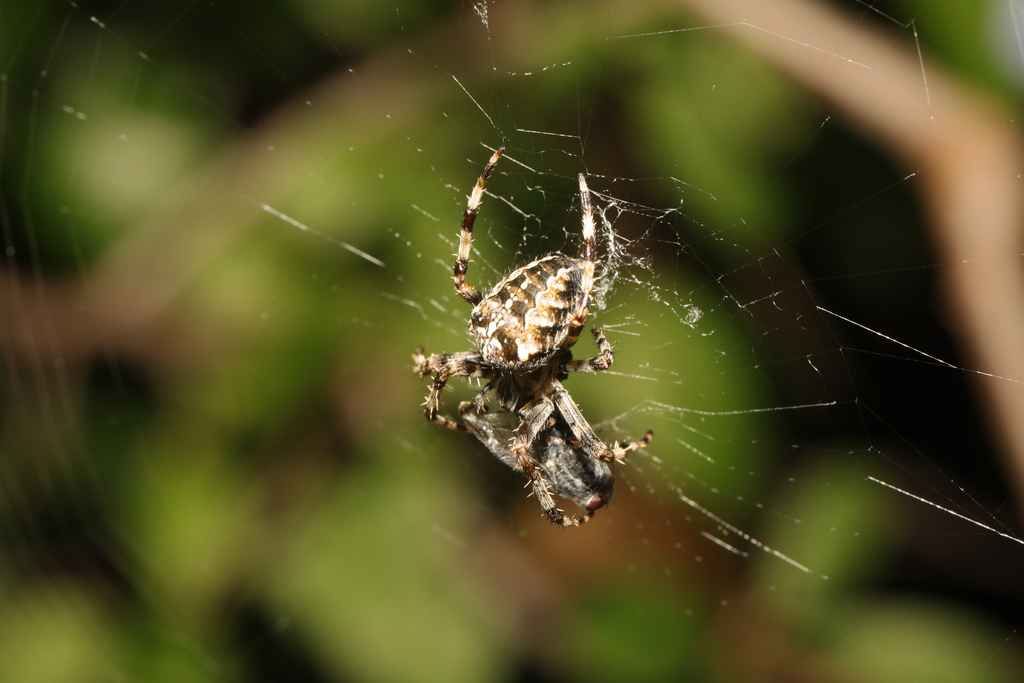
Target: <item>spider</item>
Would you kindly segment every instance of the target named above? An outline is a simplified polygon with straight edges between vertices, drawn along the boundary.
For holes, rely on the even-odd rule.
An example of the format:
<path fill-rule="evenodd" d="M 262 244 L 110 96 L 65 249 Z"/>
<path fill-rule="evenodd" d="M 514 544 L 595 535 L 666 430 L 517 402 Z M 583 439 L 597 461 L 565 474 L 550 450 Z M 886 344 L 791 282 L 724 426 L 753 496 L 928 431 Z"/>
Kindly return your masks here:
<path fill-rule="evenodd" d="M 550 487 L 550 492 L 572 501 L 585 510 L 586 514 L 575 517 L 562 516 L 561 523 L 567 526 L 578 526 L 589 520 L 597 510 L 610 502 L 614 494 L 614 479 L 607 463 L 590 457 L 583 452 L 565 421 L 558 416 L 552 414 L 546 426 L 536 437 L 533 461 Z M 521 473 L 523 469 L 511 444 L 514 437 L 514 431 L 509 422 L 507 412 L 497 413 L 475 411 L 473 402 L 465 401 L 459 405 L 459 414 L 469 431 L 506 465 Z M 646 446 L 652 435 L 650 431 L 642 439 L 629 443 L 624 442 L 612 448 L 617 460 L 629 452 Z M 549 495 L 540 499 L 541 506 L 546 510 L 558 509 Z"/>
<path fill-rule="evenodd" d="M 615 354 L 601 329 L 592 330 L 601 355 L 583 360 L 573 360 L 571 348 L 578 340 L 589 312 L 595 276 L 595 252 L 596 232 L 588 187 L 582 173 L 578 177 L 582 215 L 582 254 L 578 259 L 554 252 L 515 270 L 484 295 L 465 281 L 471 250 L 473 229 L 487 180 L 505 150 L 501 147 L 491 156 L 470 195 L 462 218 L 459 247 L 452 273 L 457 293 L 473 306 L 468 328 L 475 337 L 478 350 L 425 356 L 422 347 L 414 352 L 414 370 L 422 376 L 434 375 L 425 404 L 426 418 L 443 426 L 466 432 L 474 429 L 438 412 L 441 393 L 450 377 L 457 376 L 489 380 L 470 405 L 479 412 L 485 411 L 487 396 L 493 391 L 500 405 L 520 419 L 507 448 L 490 448 L 502 461 L 508 455 L 529 478 L 534 492 L 551 523 L 572 526 L 580 524 L 580 519 L 565 516 L 554 504 L 549 488 L 562 489 L 538 462 L 548 460 L 551 453 L 562 453 L 561 460 L 589 458 L 604 464 L 621 459 L 631 448 L 609 448 L 596 434 L 561 383 L 572 372 L 598 372 L 610 369 Z M 477 422 L 476 434 L 494 434 L 494 428 Z M 534 446 L 545 431 L 549 441 L 542 449 Z M 535 453 L 545 451 L 544 458 L 530 458 L 531 447 Z M 552 447 L 551 437 L 569 445 Z M 480 439 L 490 446 L 491 437 Z M 595 501 L 593 510 L 603 504 Z"/>

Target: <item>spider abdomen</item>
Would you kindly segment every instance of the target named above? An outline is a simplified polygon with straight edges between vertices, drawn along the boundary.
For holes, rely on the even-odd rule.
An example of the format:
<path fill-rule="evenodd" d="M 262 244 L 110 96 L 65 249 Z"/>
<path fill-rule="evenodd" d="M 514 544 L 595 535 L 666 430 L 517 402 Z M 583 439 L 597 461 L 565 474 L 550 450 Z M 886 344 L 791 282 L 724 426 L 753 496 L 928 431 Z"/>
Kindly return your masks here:
<path fill-rule="evenodd" d="M 470 319 L 469 328 L 485 361 L 496 365 L 526 367 L 543 362 L 557 350 L 571 347 L 578 337 L 586 316 L 588 291 L 586 286 L 587 270 L 580 261 L 560 254 L 555 254 L 537 260 L 514 271 L 491 290 L 474 309 Z"/>

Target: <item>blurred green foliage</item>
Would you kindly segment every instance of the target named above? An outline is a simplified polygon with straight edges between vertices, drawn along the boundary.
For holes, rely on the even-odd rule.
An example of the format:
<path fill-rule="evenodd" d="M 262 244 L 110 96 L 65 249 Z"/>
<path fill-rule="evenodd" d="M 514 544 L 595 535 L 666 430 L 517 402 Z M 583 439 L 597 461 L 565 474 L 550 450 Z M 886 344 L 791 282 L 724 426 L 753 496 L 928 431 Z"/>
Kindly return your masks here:
<path fill-rule="evenodd" d="M 701 23 L 662 6 L 278 2 L 258 6 L 222 1 L 203 6 L 47 5 L 34 17 L 17 7 L 0 27 L 7 267 L 24 289 L 19 305 L 48 313 L 42 337 L 7 351 L 0 446 L 0 681 L 958 680 L 1011 681 L 996 632 L 977 614 L 930 599 L 870 594 L 871 581 L 883 573 L 900 512 L 863 480 L 881 464 L 863 421 L 853 427 L 757 409 L 824 402 L 839 381 L 803 361 L 842 348 L 796 318 L 760 317 L 757 300 L 796 289 L 823 273 L 871 272 L 840 223 L 811 250 L 796 241 L 826 213 L 814 165 L 840 169 L 809 142 L 826 114 L 813 99 L 716 30 L 605 41 L 605 37 Z M 574 174 L 586 169 L 596 192 L 673 212 L 625 211 L 613 225 L 634 250 L 597 321 L 611 329 L 620 373 L 571 379 L 574 397 L 611 440 L 656 429 L 652 447 L 620 470 L 619 499 L 582 530 L 546 529 L 515 475 L 490 462 L 474 439 L 427 425 L 417 410 L 426 386 L 409 372 L 411 349 L 464 351 L 467 308 L 451 289 L 450 261 L 465 196 L 488 153 L 480 144 L 509 146 L 482 210 L 470 280 L 482 288 L 528 257 L 575 245 Z M 899 318 L 928 287 L 918 282 L 878 294 Z M 934 29 L 952 57 L 978 54 L 971 32 Z M 919 254 L 920 236 L 909 225 L 887 268 Z M 851 174 L 892 173 L 878 156 L 867 151 Z M 806 572 L 743 540 L 746 532 L 811 569 Z M 896 192 L 871 204 L 880 213 L 909 201 Z M 928 9 L 928 20 L 967 25 L 950 12 Z M 685 501 L 701 501 L 722 524 Z"/>

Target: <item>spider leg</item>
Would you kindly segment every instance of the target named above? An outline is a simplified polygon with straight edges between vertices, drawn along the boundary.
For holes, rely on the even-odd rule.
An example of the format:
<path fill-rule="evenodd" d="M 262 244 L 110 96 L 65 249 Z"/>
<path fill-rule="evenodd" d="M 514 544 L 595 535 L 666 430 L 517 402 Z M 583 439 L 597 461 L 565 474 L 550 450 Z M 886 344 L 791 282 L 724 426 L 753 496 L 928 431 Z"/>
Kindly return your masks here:
<path fill-rule="evenodd" d="M 486 403 L 489 392 L 493 389 L 493 383 L 489 382 L 481 388 L 481 389 L 474 398 L 470 405 L 476 408 L 477 412 L 481 413 L 487 411 L 487 407 Z M 460 414 L 462 413 L 462 409 L 460 405 Z"/>
<path fill-rule="evenodd" d="M 478 352 L 463 352 L 425 356 L 423 348 L 418 348 L 412 355 L 414 363 L 414 371 L 421 376 L 434 375 L 431 387 L 424 404 L 427 419 L 437 422 L 437 411 L 439 407 L 441 393 L 444 389 L 449 378 L 455 376 L 477 378 L 490 378 L 493 369 L 483 361 Z"/>
<path fill-rule="evenodd" d="M 593 327 L 592 332 L 598 345 L 600 351 L 600 355 L 596 357 L 583 360 L 568 361 L 564 365 L 564 372 L 598 372 L 606 370 L 612 366 L 614 358 L 614 353 L 611 344 L 609 343 L 602 330 Z"/>
<path fill-rule="evenodd" d="M 471 428 L 446 415 L 436 414 L 428 417 L 431 421 L 450 429 L 465 432 L 473 432 Z M 459 404 L 457 411 L 460 417 L 464 417 L 467 413 L 471 411 L 476 407 L 478 412 L 487 412 L 487 406 L 481 402 L 481 406 L 477 407 L 477 400 L 472 401 L 464 401 Z M 486 385 L 485 390 L 489 388 L 490 385 Z"/>
<path fill-rule="evenodd" d="M 494 153 L 485 167 L 468 199 L 467 206 L 462 219 L 458 254 L 453 269 L 453 277 L 457 293 L 474 306 L 482 300 L 483 296 L 480 292 L 467 283 L 464 278 L 467 270 L 471 252 L 472 234 L 478 210 L 483 198 L 484 188 L 487 180 L 504 151 L 503 146 Z"/>
<path fill-rule="evenodd" d="M 630 442 L 621 442 L 613 446 L 612 452 L 616 461 L 622 462 L 626 454 L 638 450 L 647 446 L 653 436 L 653 430 L 648 430 L 646 434 L 640 439 Z"/>
<path fill-rule="evenodd" d="M 578 300 L 577 306 L 568 325 L 568 332 L 562 348 L 570 348 L 575 344 L 585 326 L 592 300 L 592 292 L 595 276 L 596 225 L 590 200 L 590 193 L 584 174 L 579 174 L 578 178 L 580 193 L 580 201 L 582 212 L 582 255 L 578 262 L 582 272 L 579 286 L 581 294 Z"/>
<path fill-rule="evenodd" d="M 555 409 L 555 405 L 548 398 L 540 398 L 526 405 L 519 413 L 520 422 L 512 442 L 513 451 L 518 465 L 530 479 L 534 493 L 548 518 L 554 525 L 577 526 L 583 522 L 571 516 L 566 517 L 562 510 L 558 509 L 550 492 L 542 470 L 529 455 L 530 447 L 547 424 L 548 420 Z"/>
<path fill-rule="evenodd" d="M 578 177 L 580 192 L 582 214 L 583 248 L 583 260 L 593 264 L 596 246 L 596 227 L 590 201 L 590 192 L 584 176 L 581 172 Z"/>
<path fill-rule="evenodd" d="M 471 413 L 476 406 L 476 400 L 472 401 L 461 401 L 458 407 L 458 413 L 460 417 L 464 417 L 466 414 Z M 475 411 L 478 413 L 485 413 L 489 411 L 489 408 L 484 404 Z"/>
<path fill-rule="evenodd" d="M 615 454 L 608 447 L 595 433 L 578 407 L 568 393 L 557 379 L 551 378 L 551 393 L 552 399 L 576 438 L 581 444 L 583 449 L 590 457 L 603 462 L 610 462 L 615 459 Z"/>
<path fill-rule="evenodd" d="M 456 431 L 469 432 L 469 428 L 448 416 L 435 413 L 433 416 L 427 415 L 428 419 L 437 424 Z"/>

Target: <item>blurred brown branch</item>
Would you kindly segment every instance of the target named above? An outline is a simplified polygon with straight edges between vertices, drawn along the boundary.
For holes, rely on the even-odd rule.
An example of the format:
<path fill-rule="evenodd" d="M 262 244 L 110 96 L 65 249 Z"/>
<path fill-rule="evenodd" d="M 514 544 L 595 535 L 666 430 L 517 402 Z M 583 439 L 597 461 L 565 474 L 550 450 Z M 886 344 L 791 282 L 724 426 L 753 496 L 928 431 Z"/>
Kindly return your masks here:
<path fill-rule="evenodd" d="M 806 0 L 766 0 L 752 4 L 738 0 L 681 0 L 681 4 L 714 24 L 735 24 L 729 34 L 823 97 L 921 181 L 923 204 L 940 264 L 948 326 L 961 347 L 984 404 L 990 409 L 986 416 L 1019 500 L 1024 498 L 1024 332 L 1024 243 L 1021 230 L 1024 220 L 1019 178 L 1024 165 L 1024 147 L 1019 136 L 1006 127 L 1011 113 L 955 78 L 929 59 L 922 61 L 902 40 L 893 40 L 852 16 Z M 828 46 L 828 52 L 808 55 L 815 46 Z"/>

